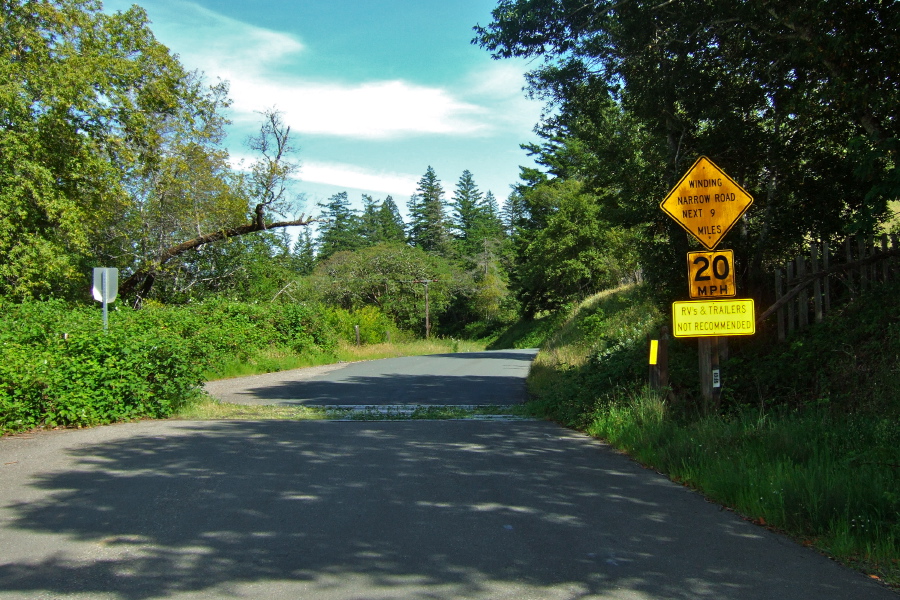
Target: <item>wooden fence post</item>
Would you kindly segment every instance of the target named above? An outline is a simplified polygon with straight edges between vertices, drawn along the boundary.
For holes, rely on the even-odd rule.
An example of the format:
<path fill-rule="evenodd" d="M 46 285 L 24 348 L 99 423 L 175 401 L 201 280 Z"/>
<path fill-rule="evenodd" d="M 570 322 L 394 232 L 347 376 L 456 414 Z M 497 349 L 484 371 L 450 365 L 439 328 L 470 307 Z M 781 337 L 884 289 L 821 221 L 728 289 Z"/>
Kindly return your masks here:
<path fill-rule="evenodd" d="M 855 299 L 856 293 L 852 269 L 848 269 L 845 274 L 845 278 L 849 292 L 851 300 Z M 850 237 L 845 239 L 845 246 L 846 262 L 849 263 L 853 261 L 852 243 Z"/>
<path fill-rule="evenodd" d="M 891 234 L 890 237 L 891 242 L 891 246 L 893 250 L 898 250 L 900 247 L 900 243 L 898 243 L 898 234 Z M 897 258 L 895 257 L 890 259 L 892 276 L 896 277 L 897 268 L 896 270 Z"/>
<path fill-rule="evenodd" d="M 799 319 L 798 328 L 802 330 L 808 327 L 809 321 L 808 291 L 806 287 L 804 287 L 799 294 L 798 309 L 799 313 L 798 315 Z M 802 279 L 806 274 L 806 266 L 805 257 L 801 254 L 797 256 L 797 275 L 798 279 Z"/>
<path fill-rule="evenodd" d="M 787 315 L 787 332 L 789 336 L 794 331 L 795 317 L 794 319 L 795 312 L 795 301 L 792 300 L 787 303 L 788 308 Z M 786 286 L 789 291 L 794 279 L 794 261 L 789 261 L 787 265 L 787 279 Z"/>
<path fill-rule="evenodd" d="M 658 391 L 664 389 L 668 386 L 668 327 L 663 325 L 657 340 L 649 340 L 650 344 L 650 388 Z"/>
<path fill-rule="evenodd" d="M 785 316 L 783 306 L 777 309 L 777 323 L 778 337 L 779 341 L 784 341 L 785 337 Z M 782 274 L 781 269 L 776 269 L 775 274 L 775 296 L 776 302 L 781 299 L 783 294 L 782 287 Z"/>
<path fill-rule="evenodd" d="M 815 322 L 820 324 L 823 320 L 823 304 L 821 279 L 817 277 L 813 282 L 813 286 L 815 317 Z M 819 271 L 818 258 L 818 245 L 815 241 L 810 243 L 811 272 L 815 274 Z"/>
<path fill-rule="evenodd" d="M 831 275 L 826 275 L 824 279 L 824 310 L 825 314 L 830 313 L 831 304 L 830 283 Z M 829 267 L 830 259 L 830 251 L 829 244 L 826 240 L 823 244 L 823 269 L 827 271 Z"/>
<path fill-rule="evenodd" d="M 873 262 L 867 269 L 869 276 L 869 285 L 870 289 L 875 287 L 878 279 L 877 274 L 877 264 Z M 868 256 L 873 256 L 876 254 L 876 250 L 873 235 L 866 236 L 866 245 Z"/>
<path fill-rule="evenodd" d="M 867 289 L 868 285 L 868 268 L 864 265 L 859 265 L 860 285 L 860 293 L 864 293 Z M 863 260 L 866 256 L 865 241 L 863 235 L 857 235 L 858 259 Z"/>

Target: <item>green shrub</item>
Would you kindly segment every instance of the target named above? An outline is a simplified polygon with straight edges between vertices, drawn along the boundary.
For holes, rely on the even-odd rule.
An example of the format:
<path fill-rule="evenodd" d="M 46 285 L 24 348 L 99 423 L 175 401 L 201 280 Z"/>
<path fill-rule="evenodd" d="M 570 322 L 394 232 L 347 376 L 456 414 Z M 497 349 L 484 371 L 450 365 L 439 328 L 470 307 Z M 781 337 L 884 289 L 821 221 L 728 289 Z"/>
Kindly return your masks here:
<path fill-rule="evenodd" d="M 368 305 L 351 311 L 332 307 L 325 309 L 324 313 L 326 322 L 346 342 L 355 343 L 356 339 L 355 326 L 359 326 L 361 344 L 373 344 L 385 342 L 387 331 L 395 337 L 400 333 L 392 320 L 376 307 Z"/>
<path fill-rule="evenodd" d="M 99 311 L 68 306 L 60 302 L 35 303 L 7 305 L 0 320 L 2 353 L 0 360 L 0 431 L 7 432 L 39 426 L 80 426 L 112 422 L 142 417 L 165 417 L 193 397 L 199 389 L 202 364 L 195 352 L 180 336 L 156 327 L 136 314 L 129 314 L 123 318 L 115 312 L 111 315 L 109 333 L 101 331 Z"/>
<path fill-rule="evenodd" d="M 110 311 L 108 333 L 103 333 L 98 306 L 74 306 L 58 301 L 3 304 L 0 319 L 0 432 L 17 431 L 40 426 L 84 426 L 148 417 L 167 417 L 198 395 L 204 372 L 227 361 L 244 360 L 277 347 L 296 353 L 331 353 L 336 349 L 338 337 L 319 307 L 300 304 L 255 304 L 216 299 L 193 305 L 170 307 L 153 304 L 138 312 L 125 307 Z M 360 316 L 381 327 L 378 314 L 367 311 Z"/>

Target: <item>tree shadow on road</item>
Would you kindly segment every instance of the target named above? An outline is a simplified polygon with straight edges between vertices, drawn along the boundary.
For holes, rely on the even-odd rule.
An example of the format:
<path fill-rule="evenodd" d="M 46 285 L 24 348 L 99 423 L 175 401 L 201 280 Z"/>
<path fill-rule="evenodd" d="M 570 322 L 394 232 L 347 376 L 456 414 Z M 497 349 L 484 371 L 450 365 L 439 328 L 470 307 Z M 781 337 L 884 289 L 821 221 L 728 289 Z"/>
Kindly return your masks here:
<path fill-rule="evenodd" d="M 798 573 L 772 548 L 780 548 L 771 535 L 718 510 L 691 493 L 639 467 L 596 442 L 545 423 L 349 423 L 269 421 L 126 425 L 111 429 L 107 442 L 69 446 L 69 468 L 44 474 L 23 485 L 21 500 L 0 510 L 0 593 L 53 596 L 79 594 L 135 600 L 157 597 L 193 597 L 378 598 L 599 597 L 708 598 L 837 598 L 847 593 L 826 576 L 797 584 Z M 56 551 L 39 553 L 35 535 L 50 536 L 61 544 Z M 13 558 L 10 543 L 19 542 L 29 558 Z"/>
<path fill-rule="evenodd" d="M 512 376 L 451 376 L 390 374 L 375 376 L 349 376 L 336 381 L 320 380 L 293 381 L 288 379 L 272 384 L 256 386 L 232 393 L 227 400 L 234 402 L 250 404 L 299 404 L 311 406 L 322 405 L 390 405 L 399 404 L 454 405 L 484 404 L 507 405 L 523 403 L 526 397 L 524 378 Z"/>

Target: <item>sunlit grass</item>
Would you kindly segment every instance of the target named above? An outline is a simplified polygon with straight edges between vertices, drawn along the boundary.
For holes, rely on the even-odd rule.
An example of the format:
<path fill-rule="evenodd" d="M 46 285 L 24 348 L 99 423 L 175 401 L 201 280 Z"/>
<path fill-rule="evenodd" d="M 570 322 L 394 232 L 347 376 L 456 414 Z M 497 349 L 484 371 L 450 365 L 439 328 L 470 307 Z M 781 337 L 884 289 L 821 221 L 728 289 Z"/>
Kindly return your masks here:
<path fill-rule="evenodd" d="M 190 420 L 319 420 L 329 418 L 326 410 L 319 407 L 311 407 L 296 405 L 245 405 L 221 402 L 205 395 L 193 403 L 179 411 L 176 418 Z"/>
<path fill-rule="evenodd" d="M 633 288 L 623 288 L 595 296 L 558 318 L 561 328 L 547 339 L 534 362 L 528 382 L 532 399 L 528 405 L 534 413 L 583 430 L 610 443 L 640 461 L 758 523 L 783 532 L 893 586 L 900 587 L 900 426 L 889 410 L 896 370 L 869 373 L 869 388 L 859 391 L 884 400 L 882 410 L 831 412 L 827 400 L 803 409 L 784 407 L 777 411 L 768 403 L 723 414 L 702 415 L 690 410 L 684 397 L 674 406 L 646 387 L 646 333 L 664 322 L 665 317 Z M 860 319 L 867 335 L 885 334 L 885 327 L 868 325 Z M 845 334 L 823 333 L 830 345 L 840 345 Z M 811 335 L 806 339 L 811 355 L 821 351 Z M 892 323 L 895 316 L 883 315 L 871 322 Z M 767 364 L 756 367 L 765 373 Z"/>
<path fill-rule="evenodd" d="M 531 415 L 524 405 L 500 406 L 455 406 L 403 405 L 355 407 L 316 406 L 310 407 L 299 405 L 244 405 L 221 402 L 208 396 L 203 396 L 189 406 L 181 410 L 176 418 L 187 420 L 352 420 L 365 421 L 380 420 L 422 420 L 477 419 L 494 417 L 511 418 L 527 418 Z"/>

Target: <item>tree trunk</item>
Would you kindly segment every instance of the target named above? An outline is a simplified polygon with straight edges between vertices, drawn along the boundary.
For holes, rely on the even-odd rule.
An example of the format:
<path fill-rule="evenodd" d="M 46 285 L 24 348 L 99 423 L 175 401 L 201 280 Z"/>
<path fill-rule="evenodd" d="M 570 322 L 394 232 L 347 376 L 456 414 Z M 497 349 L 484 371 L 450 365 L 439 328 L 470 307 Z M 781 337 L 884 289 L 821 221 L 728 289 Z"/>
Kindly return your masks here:
<path fill-rule="evenodd" d="M 230 238 L 266 230 L 294 226 L 306 226 L 316 220 L 312 218 L 307 218 L 302 215 L 298 220 L 269 223 L 264 223 L 257 213 L 253 223 L 243 225 L 198 236 L 169 248 L 163 251 L 147 265 L 140 267 L 120 285 L 119 293 L 124 296 L 129 295 L 140 287 L 135 300 L 135 305 L 139 307 L 140 301 L 149 294 L 159 269 L 170 260 L 206 244 L 215 242 Z"/>

